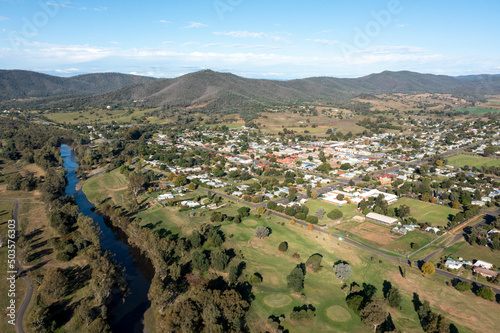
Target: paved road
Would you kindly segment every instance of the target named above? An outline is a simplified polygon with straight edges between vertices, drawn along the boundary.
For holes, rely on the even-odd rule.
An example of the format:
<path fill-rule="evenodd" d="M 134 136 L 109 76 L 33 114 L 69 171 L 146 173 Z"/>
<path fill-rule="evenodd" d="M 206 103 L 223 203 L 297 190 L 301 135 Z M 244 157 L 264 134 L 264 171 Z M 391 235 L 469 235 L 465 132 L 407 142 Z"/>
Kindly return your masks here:
<path fill-rule="evenodd" d="M 33 292 L 33 287 L 30 280 L 27 275 L 23 268 L 20 264 L 16 258 L 16 265 L 18 268 L 20 278 L 21 277 L 24 279 L 27 287 L 26 295 L 20 307 L 19 307 L 16 315 L 15 328 L 16 333 L 24 333 L 23 324 L 23 318 L 26 311 L 30 303 Z M 17 199 L 6 199 L 0 198 L 0 200 L 6 200 L 15 202 L 15 207 L 13 213 L 13 218 L 16 222 L 16 237 L 18 234 L 18 228 L 19 222 L 18 218 L 19 202 Z"/>

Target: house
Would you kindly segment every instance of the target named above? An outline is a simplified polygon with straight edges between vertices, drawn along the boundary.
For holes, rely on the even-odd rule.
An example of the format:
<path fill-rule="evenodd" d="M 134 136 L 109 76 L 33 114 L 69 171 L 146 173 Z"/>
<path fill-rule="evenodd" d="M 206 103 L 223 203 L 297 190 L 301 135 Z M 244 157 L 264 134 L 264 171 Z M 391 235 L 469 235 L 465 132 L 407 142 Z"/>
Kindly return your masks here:
<path fill-rule="evenodd" d="M 167 194 L 163 194 L 159 195 L 157 199 L 160 201 L 162 201 L 172 199 L 174 198 L 174 195 L 170 193 L 165 193 Z"/>
<path fill-rule="evenodd" d="M 390 225 L 395 224 L 398 220 L 395 218 L 390 217 L 372 212 L 366 215 L 366 219 L 367 219 L 374 222 Z"/>
<path fill-rule="evenodd" d="M 433 227 L 428 227 L 424 230 L 428 232 L 433 232 L 437 234 L 440 230 L 439 228 Z"/>
<path fill-rule="evenodd" d="M 474 267 L 479 267 L 488 269 L 492 269 L 493 268 L 493 264 L 479 260 L 477 260 L 476 262 L 475 260 Z"/>
<path fill-rule="evenodd" d="M 238 190 L 243 192 L 247 190 L 247 189 L 251 187 L 248 185 L 242 184 L 244 185 L 241 185 L 237 186 L 237 188 Z"/>
<path fill-rule="evenodd" d="M 463 265 L 463 263 L 459 261 L 456 261 L 450 258 L 449 257 L 445 263 L 445 267 L 447 268 L 454 269 L 460 269 Z"/>
<path fill-rule="evenodd" d="M 474 273 L 482 275 L 484 277 L 491 278 L 495 278 L 498 276 L 498 272 L 492 271 L 492 270 L 480 267 L 473 267 L 473 271 Z"/>
<path fill-rule="evenodd" d="M 197 202 L 192 201 L 190 200 L 186 200 L 181 202 L 181 205 L 186 206 L 192 208 L 200 206 L 201 205 Z"/>
<path fill-rule="evenodd" d="M 408 231 L 406 228 L 400 228 L 396 226 L 396 227 L 393 228 L 392 231 L 398 233 L 402 233 L 400 234 L 406 235 Z"/>

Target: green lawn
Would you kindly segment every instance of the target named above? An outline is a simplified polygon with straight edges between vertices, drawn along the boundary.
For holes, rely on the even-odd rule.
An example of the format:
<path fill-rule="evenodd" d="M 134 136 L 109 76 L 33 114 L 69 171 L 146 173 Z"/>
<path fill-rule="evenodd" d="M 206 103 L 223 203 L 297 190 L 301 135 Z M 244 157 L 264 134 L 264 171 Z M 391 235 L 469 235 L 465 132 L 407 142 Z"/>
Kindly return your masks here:
<path fill-rule="evenodd" d="M 340 209 L 337 205 L 330 203 L 326 202 L 320 198 L 316 199 L 308 199 L 309 201 L 305 204 L 309 209 L 309 215 L 314 215 L 317 209 L 321 207 L 325 209 L 326 214 L 335 209 L 339 209 L 344 213 L 343 220 L 345 221 L 349 220 L 353 217 L 357 215 L 361 215 L 357 210 L 357 204 L 351 204 L 343 205 Z M 328 224 L 332 222 L 326 215 L 323 218 L 319 223 L 323 223 Z"/>
<path fill-rule="evenodd" d="M 400 198 L 396 203 L 391 206 L 398 207 L 403 204 L 410 207 L 410 216 L 416 218 L 418 222 L 424 223 L 427 222 L 435 227 L 446 226 L 448 222 L 448 217 L 450 214 L 454 215 L 460 211 L 446 206 L 435 204 L 428 203 L 420 201 L 415 199 L 409 198 Z"/>
<path fill-rule="evenodd" d="M 457 258 L 461 257 L 465 260 L 469 261 L 478 260 L 482 260 L 493 264 L 497 267 L 500 267 L 500 251 L 493 251 L 488 247 L 477 245 L 471 245 L 465 241 L 460 241 L 443 251 L 443 252 L 440 256 Z M 439 257 L 436 257 L 435 260 L 438 261 Z"/>
<path fill-rule="evenodd" d="M 490 167 L 488 166 L 500 166 L 500 159 L 497 159 L 479 156 L 467 155 L 463 154 L 459 154 L 447 158 L 448 161 L 447 164 L 459 167 L 469 166 L 470 167 L 475 167 L 479 168 L 482 166 Z"/>
<path fill-rule="evenodd" d="M 62 123 L 68 123 L 72 124 L 81 123 L 82 121 L 89 122 L 111 123 L 113 121 L 120 123 L 130 123 L 139 122 L 141 117 L 153 109 L 142 110 L 133 108 L 131 112 L 127 110 L 102 110 L 98 109 L 68 112 L 48 113 L 43 115 L 55 122 Z M 151 118 L 147 120 L 154 123 L 159 122 L 165 123 L 169 120 L 160 120 L 157 118 Z"/>
<path fill-rule="evenodd" d="M 485 114 L 490 112 L 492 113 L 500 111 L 499 109 L 493 108 L 475 107 L 469 107 L 467 108 L 459 108 L 455 109 L 456 111 L 461 112 L 465 112 L 467 111 L 472 114 Z"/>
<path fill-rule="evenodd" d="M 433 240 L 437 238 L 437 236 L 426 232 L 418 231 L 420 230 L 416 230 L 410 232 L 394 241 L 387 244 L 383 248 L 391 251 L 395 251 L 403 254 L 408 255 L 416 251 L 418 249 L 411 249 L 411 243 L 415 243 L 418 244 L 420 248 L 424 246 Z"/>

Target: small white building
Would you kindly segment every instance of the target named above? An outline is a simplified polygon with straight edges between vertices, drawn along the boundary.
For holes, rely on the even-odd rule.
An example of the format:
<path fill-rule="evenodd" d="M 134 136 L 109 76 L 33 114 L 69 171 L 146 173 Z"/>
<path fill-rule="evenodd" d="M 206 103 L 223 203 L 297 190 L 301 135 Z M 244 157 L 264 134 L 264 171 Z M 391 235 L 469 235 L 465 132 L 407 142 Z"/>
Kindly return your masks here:
<path fill-rule="evenodd" d="M 445 267 L 447 268 L 454 269 L 460 269 L 462 267 L 463 263 L 459 261 L 456 261 L 450 258 L 449 257 L 445 263 Z"/>
<path fill-rule="evenodd" d="M 376 222 L 384 224 L 391 225 L 397 223 L 398 220 L 395 218 L 390 217 L 372 212 L 366 215 L 366 219 Z"/>
<path fill-rule="evenodd" d="M 491 269 L 493 268 L 493 264 L 479 260 L 477 260 L 474 264 L 473 266 L 478 267 L 486 268 L 487 269 Z"/>

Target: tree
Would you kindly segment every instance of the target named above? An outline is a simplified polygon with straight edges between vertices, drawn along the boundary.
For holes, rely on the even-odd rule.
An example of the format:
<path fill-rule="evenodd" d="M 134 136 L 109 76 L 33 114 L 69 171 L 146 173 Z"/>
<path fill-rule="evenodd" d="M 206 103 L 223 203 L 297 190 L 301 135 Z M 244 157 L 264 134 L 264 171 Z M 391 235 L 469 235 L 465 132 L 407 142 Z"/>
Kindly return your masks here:
<path fill-rule="evenodd" d="M 286 241 L 279 243 L 278 250 L 281 252 L 286 252 L 288 249 L 288 243 Z"/>
<path fill-rule="evenodd" d="M 142 190 L 144 183 L 145 185 L 145 180 L 143 176 L 138 174 L 134 172 L 131 172 L 128 178 L 129 184 L 129 186 L 128 184 L 130 190 L 137 196 L 137 194 Z"/>
<path fill-rule="evenodd" d="M 217 248 L 212 251 L 210 255 L 211 263 L 212 266 L 215 270 L 219 271 L 223 271 L 226 267 L 230 259 L 230 258 L 225 252 L 223 249 Z"/>
<path fill-rule="evenodd" d="M 435 272 L 435 267 L 433 263 L 431 262 L 427 262 L 423 264 L 421 269 L 424 274 L 427 275 L 433 275 Z"/>
<path fill-rule="evenodd" d="M 343 217 L 343 213 L 342 211 L 338 209 L 335 209 L 331 211 L 327 214 L 327 217 L 334 220 L 339 219 Z"/>
<path fill-rule="evenodd" d="M 68 281 L 62 270 L 58 268 L 50 268 L 45 275 L 40 289 L 44 291 L 47 295 L 56 299 L 60 298 L 64 294 L 66 285 Z"/>
<path fill-rule="evenodd" d="M 366 305 L 363 309 L 360 314 L 364 323 L 368 325 L 373 325 L 373 331 L 376 332 L 377 326 L 381 325 L 387 318 L 388 314 L 384 307 L 383 303 L 380 299 L 375 299 Z"/>
<path fill-rule="evenodd" d="M 363 306 L 364 302 L 365 301 L 363 296 L 358 294 L 353 293 L 348 296 L 346 300 L 347 306 L 351 309 L 356 313 L 359 314 L 360 311 Z"/>
<path fill-rule="evenodd" d="M 322 207 L 320 207 L 316 210 L 315 215 L 319 218 L 317 219 L 322 219 L 326 212 L 324 208 Z"/>
<path fill-rule="evenodd" d="M 269 232 L 269 228 L 263 226 L 259 226 L 255 229 L 254 233 L 256 238 L 262 239 L 269 236 L 270 230 Z"/>
<path fill-rule="evenodd" d="M 250 208 L 248 207 L 241 207 L 237 210 L 238 214 L 242 217 L 246 217 L 249 216 Z"/>
<path fill-rule="evenodd" d="M 398 288 L 392 287 L 389 291 L 387 295 L 387 299 L 389 306 L 391 306 L 393 308 L 399 308 L 402 300 L 401 295 Z"/>
<path fill-rule="evenodd" d="M 335 275 L 340 281 L 342 283 L 344 279 L 348 278 L 352 273 L 350 265 L 347 263 L 339 263 L 334 266 L 335 271 Z"/>
<path fill-rule="evenodd" d="M 476 295 L 485 299 L 488 300 L 492 301 L 494 299 L 495 295 L 495 294 L 492 290 L 492 289 L 485 286 L 481 286 L 476 292 Z"/>
<path fill-rule="evenodd" d="M 312 255 L 307 259 L 306 263 L 306 267 L 314 272 L 318 272 L 321 268 L 321 263 L 323 256 L 317 253 Z"/>
<path fill-rule="evenodd" d="M 262 282 L 262 276 L 256 272 L 248 277 L 248 282 L 251 284 L 257 284 Z"/>
<path fill-rule="evenodd" d="M 301 267 L 297 266 L 291 272 L 286 278 L 287 280 L 287 286 L 296 292 L 300 292 L 304 287 L 304 275 L 303 271 Z"/>
<path fill-rule="evenodd" d="M 285 214 L 289 216 L 294 216 L 296 213 L 295 209 L 292 207 L 287 207 L 285 210 Z"/>
<path fill-rule="evenodd" d="M 266 207 L 269 209 L 274 210 L 277 206 L 278 205 L 274 202 L 272 201 L 268 201 Z"/>
<path fill-rule="evenodd" d="M 409 206 L 403 204 L 397 208 L 397 216 L 402 219 L 403 219 L 409 215 L 410 215 L 410 207 L 407 207 Z"/>
<path fill-rule="evenodd" d="M 179 176 L 175 179 L 174 184 L 175 187 L 180 187 L 186 185 L 188 183 L 186 177 L 182 175 L 180 176 Z"/>
<path fill-rule="evenodd" d="M 456 289 L 462 292 L 464 292 L 472 289 L 472 284 L 466 281 L 458 281 L 454 286 Z"/>

